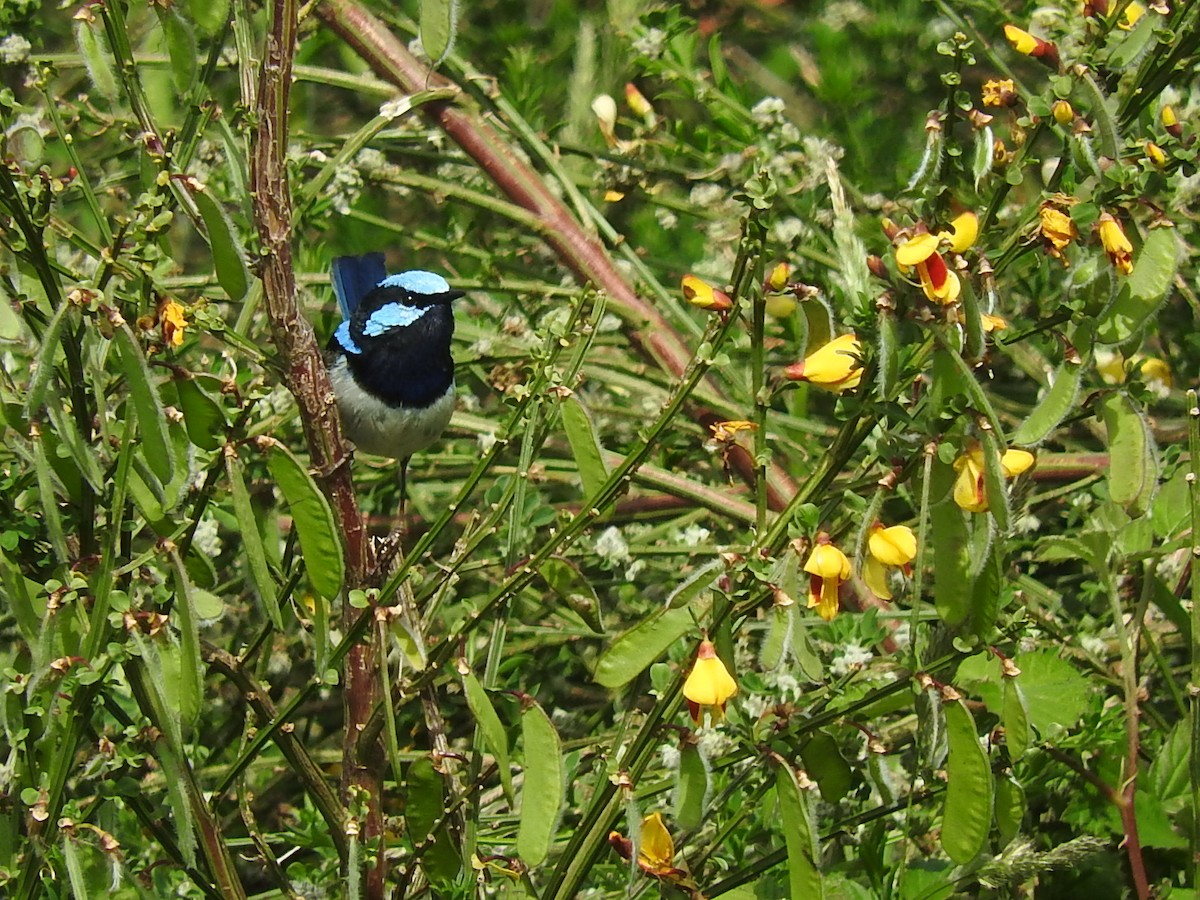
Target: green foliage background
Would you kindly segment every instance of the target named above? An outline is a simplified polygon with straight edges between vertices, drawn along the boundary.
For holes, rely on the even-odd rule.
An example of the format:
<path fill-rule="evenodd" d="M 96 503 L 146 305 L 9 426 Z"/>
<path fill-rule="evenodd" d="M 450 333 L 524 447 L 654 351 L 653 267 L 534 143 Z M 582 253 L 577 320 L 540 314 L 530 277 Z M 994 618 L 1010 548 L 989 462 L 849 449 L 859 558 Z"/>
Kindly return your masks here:
<path fill-rule="evenodd" d="M 443 442 L 412 461 L 404 548 L 359 584 L 334 471 L 312 470 L 300 402 L 315 395 L 278 341 L 281 327 L 259 277 L 270 268 L 251 186 L 255 142 L 275 124 L 257 90 L 267 36 L 289 3 L 112 1 L 71 10 L 18 2 L 0 6 L 0 294 L 0 656 L 0 890 L 13 897 L 647 896 L 885 898 L 1195 896 L 1200 845 L 1200 642 L 1194 562 L 1198 521 L 1196 134 L 1200 4 L 1162 3 L 1125 28 L 1138 4 L 1057 2 L 567 3 L 384 4 L 372 11 L 402 43 L 452 44 L 434 76 L 400 94 L 358 38 L 373 34 L 349 0 L 323 0 L 301 7 L 286 146 L 298 308 L 322 342 L 337 324 L 328 266 L 335 255 L 386 250 L 392 269 L 433 268 L 469 294 L 456 308 L 457 413 Z M 964 209 L 978 214 L 979 240 L 961 255 L 959 303 L 932 304 L 893 253 L 913 229 L 940 232 Z M 862 344 L 862 383 L 839 395 L 783 379 L 783 368 L 851 330 Z M 919 554 L 883 602 L 859 578 L 874 522 L 912 527 Z M 690 719 L 681 688 L 705 636 L 740 684 L 723 718 Z M 808 552 L 823 531 L 854 563 L 833 622 L 806 608 Z M 370 533 L 382 539 L 398 525 L 396 464 L 356 457 L 352 480 Z M 955 461 L 979 444 L 989 510 L 971 514 L 954 503 Z M 636 859 L 642 819 L 658 811 L 674 841 L 674 860 Z M 679 287 L 689 273 L 729 293 L 728 316 L 690 307 Z M 1009 22 L 1057 44 L 1060 66 L 1017 54 L 1003 36 Z M 1107 213 L 1132 241 L 1133 272 L 1115 271 L 1097 230 Z M 1050 253 L 1040 210 L 1050 201 L 1078 227 L 1059 260 Z M 1009 446 L 1037 453 L 1033 471 L 1006 482 L 998 463 Z M 984 82 L 1012 78 L 1013 106 L 983 107 Z M 346 672 L 362 650 L 377 703 Z M 617 97 L 611 135 L 597 125 L 599 95 Z M 756 425 L 721 443 L 710 426 L 740 419 Z M 178 344 L 163 316 L 173 302 L 186 319 Z M 789 263 L 788 289 L 763 285 L 777 262 Z M 445 108 L 465 114 L 461 132 L 440 128 Z M 652 108 L 630 105 L 629 82 Z"/>

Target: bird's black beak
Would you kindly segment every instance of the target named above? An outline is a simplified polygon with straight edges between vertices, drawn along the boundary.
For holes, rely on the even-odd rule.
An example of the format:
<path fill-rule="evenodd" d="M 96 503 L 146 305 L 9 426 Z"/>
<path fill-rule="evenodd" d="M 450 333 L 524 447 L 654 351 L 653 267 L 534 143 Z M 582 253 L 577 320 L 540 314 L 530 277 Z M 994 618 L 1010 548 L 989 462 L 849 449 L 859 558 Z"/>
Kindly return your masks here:
<path fill-rule="evenodd" d="M 441 303 L 448 304 L 455 300 L 459 299 L 465 296 L 465 291 L 452 290 L 436 296 L 436 302 Z"/>

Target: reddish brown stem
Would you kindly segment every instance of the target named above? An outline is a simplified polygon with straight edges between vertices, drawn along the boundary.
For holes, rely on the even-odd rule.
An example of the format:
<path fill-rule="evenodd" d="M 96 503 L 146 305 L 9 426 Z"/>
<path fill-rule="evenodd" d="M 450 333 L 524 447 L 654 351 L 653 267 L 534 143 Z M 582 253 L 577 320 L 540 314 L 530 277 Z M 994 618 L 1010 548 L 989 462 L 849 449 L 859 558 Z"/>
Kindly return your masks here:
<path fill-rule="evenodd" d="M 640 297 L 616 267 L 602 244 L 581 226 L 565 205 L 551 192 L 542 178 L 512 150 L 506 141 L 475 112 L 449 102 L 422 104 L 421 111 L 435 121 L 494 181 L 507 198 L 537 216 L 545 227 L 541 235 L 582 283 L 592 283 L 607 293 L 609 306 L 629 324 L 628 337 L 637 350 L 675 377 L 682 377 L 693 356 L 687 345 L 658 309 Z M 409 93 L 424 90 L 457 88 L 448 79 L 427 69 L 381 22 L 352 0 L 325 0 L 317 8 L 318 15 L 369 64 L 375 73 Z M 796 490 L 793 480 L 779 466 L 771 466 L 768 479 L 768 502 L 772 509 L 781 510 Z M 731 456 L 732 466 L 743 480 L 752 485 L 756 474 L 753 461 L 746 453 Z M 696 408 L 692 412 L 697 421 L 720 418 L 709 410 Z"/>
<path fill-rule="evenodd" d="M 255 222 L 264 251 L 260 272 L 273 339 L 282 362 L 285 382 L 297 401 L 313 467 L 331 504 L 345 541 L 348 588 L 366 587 L 374 576 L 371 549 L 357 502 L 328 374 L 310 323 L 300 314 L 296 300 L 292 248 L 293 209 L 285 165 L 289 120 L 289 100 L 297 19 L 296 0 L 274 0 L 256 98 L 256 128 L 252 130 L 251 180 Z M 368 812 L 360 832 L 367 843 L 382 836 L 381 800 L 384 766 L 357 746 L 361 728 L 378 700 L 377 647 L 371 636 L 350 650 L 346 658 L 344 681 L 343 803 L 354 787 L 365 793 Z M 379 852 L 364 884 L 366 897 L 383 898 L 386 873 L 383 852 Z M 345 626 L 348 630 L 357 613 L 348 603 L 344 609 Z"/>

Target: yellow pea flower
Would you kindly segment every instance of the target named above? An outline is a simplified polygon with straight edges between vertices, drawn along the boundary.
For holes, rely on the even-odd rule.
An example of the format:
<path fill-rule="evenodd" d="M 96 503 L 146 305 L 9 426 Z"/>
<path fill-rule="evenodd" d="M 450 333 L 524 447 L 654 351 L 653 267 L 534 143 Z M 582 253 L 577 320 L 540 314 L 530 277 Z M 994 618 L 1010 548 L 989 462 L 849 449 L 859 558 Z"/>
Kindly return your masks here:
<path fill-rule="evenodd" d="M 908 526 L 897 526 L 885 527 L 878 522 L 872 528 L 868 540 L 868 554 L 864 563 L 863 580 L 876 597 L 886 600 L 892 599 L 893 595 L 888 584 L 887 572 L 888 568 L 902 568 L 906 570 L 916 555 L 917 547 L 916 537 Z"/>
<path fill-rule="evenodd" d="M 951 249 L 957 253 L 962 253 L 974 245 L 978 237 L 979 224 L 977 215 L 971 211 L 965 211 L 951 221 L 949 231 L 940 233 L 938 237 L 949 241 Z"/>
<path fill-rule="evenodd" d="M 1039 210 L 1039 230 L 1047 253 L 1059 260 L 1066 266 L 1068 263 L 1062 251 L 1074 240 L 1078 238 L 1078 231 L 1070 215 L 1050 201 L 1044 201 Z"/>
<path fill-rule="evenodd" d="M 164 342 L 173 347 L 181 346 L 184 340 L 187 321 L 184 307 L 175 300 L 167 300 L 159 306 L 159 321 Z"/>
<path fill-rule="evenodd" d="M 732 309 L 732 302 L 728 295 L 712 286 L 695 275 L 689 274 L 684 276 L 681 283 L 682 291 L 685 298 L 690 304 L 700 309 L 724 313 Z"/>
<path fill-rule="evenodd" d="M 957 274 L 950 270 L 937 250 L 941 240 L 940 236 L 929 233 L 922 233 L 914 236 L 896 248 L 896 260 L 902 271 L 916 269 L 924 293 L 929 300 L 944 305 L 949 305 L 957 301 L 961 293 L 961 286 Z M 968 228 L 964 222 L 964 232 Z"/>
<path fill-rule="evenodd" d="M 693 721 L 698 724 L 705 709 L 712 711 L 712 718 L 719 721 L 723 716 L 726 703 L 738 690 L 737 683 L 716 653 L 714 645 L 709 640 L 702 640 L 699 646 L 695 663 L 684 684 L 683 691 Z"/>
<path fill-rule="evenodd" d="M 965 453 L 955 461 L 954 468 L 959 474 L 954 486 L 953 495 L 955 503 L 968 512 L 986 512 L 989 507 L 985 485 L 985 457 L 981 446 L 976 442 L 972 442 Z M 1036 458 L 1030 452 L 1018 449 L 1008 449 L 1000 459 L 1002 474 L 1009 479 L 1014 478 L 1033 467 Z"/>
<path fill-rule="evenodd" d="M 1104 249 L 1114 267 L 1122 274 L 1128 275 L 1133 271 L 1132 246 L 1119 221 L 1106 211 L 1099 218 L 1098 230 L 1100 239 Z"/>
<path fill-rule="evenodd" d="M 808 608 L 816 608 L 820 616 L 827 621 L 831 621 L 837 614 L 840 608 L 839 591 L 840 585 L 851 576 L 851 567 L 848 559 L 844 553 L 832 544 L 828 533 L 821 532 L 817 537 L 817 542 L 804 567 L 804 571 L 810 574 L 810 584 L 808 594 Z"/>
<path fill-rule="evenodd" d="M 861 361 L 862 349 L 855 334 L 851 333 L 837 337 L 816 350 L 801 361 L 784 368 L 784 378 L 795 381 L 805 381 L 837 393 L 857 387 L 862 375 Z"/>

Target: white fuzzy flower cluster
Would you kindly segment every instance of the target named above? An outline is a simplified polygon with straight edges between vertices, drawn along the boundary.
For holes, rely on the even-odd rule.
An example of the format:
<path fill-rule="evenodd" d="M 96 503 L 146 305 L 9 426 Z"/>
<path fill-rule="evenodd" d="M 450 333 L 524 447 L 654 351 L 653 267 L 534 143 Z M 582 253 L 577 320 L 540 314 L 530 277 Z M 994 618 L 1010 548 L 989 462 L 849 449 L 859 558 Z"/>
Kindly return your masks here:
<path fill-rule="evenodd" d="M 0 64 L 19 64 L 28 60 L 32 47 L 29 41 L 19 34 L 11 34 L 0 41 Z"/>
<path fill-rule="evenodd" d="M 628 544 L 618 528 L 614 526 L 610 526 L 598 535 L 595 541 L 594 550 L 600 558 L 611 564 L 632 562 L 632 558 Z"/>
<path fill-rule="evenodd" d="M 869 663 L 873 657 L 872 650 L 857 643 L 853 642 L 843 646 L 840 653 L 833 658 L 830 663 L 830 672 L 838 678 L 859 670 Z"/>
<path fill-rule="evenodd" d="M 649 28 L 631 44 L 635 52 L 648 59 L 656 59 L 660 58 L 666 43 L 667 35 L 663 30 L 656 28 Z"/>
<path fill-rule="evenodd" d="M 751 117 L 755 124 L 764 129 L 774 128 L 784 122 L 785 103 L 780 97 L 765 97 L 756 103 L 750 111 Z"/>

